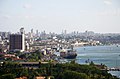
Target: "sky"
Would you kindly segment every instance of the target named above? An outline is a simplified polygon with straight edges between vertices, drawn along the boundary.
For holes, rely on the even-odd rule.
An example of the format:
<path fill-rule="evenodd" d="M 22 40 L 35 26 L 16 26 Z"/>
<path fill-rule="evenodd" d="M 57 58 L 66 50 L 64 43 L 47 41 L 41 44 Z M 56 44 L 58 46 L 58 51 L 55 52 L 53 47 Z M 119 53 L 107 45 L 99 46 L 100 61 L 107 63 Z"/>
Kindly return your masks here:
<path fill-rule="evenodd" d="M 28 32 L 32 29 L 34 29 L 34 31 L 38 29 L 39 31 L 40 32 L 45 30 L 45 31 L 49 33 L 50 32 L 61 33 L 63 29 L 64 30 L 67 30 L 67 34 L 69 32 L 77 31 L 79 32 L 83 32 L 87 30 L 89 31 L 93 31 L 99 33 L 120 33 L 120 0 L 0 0 L 0 31 L 7 31 L 14 32 L 18 32 L 21 27 L 24 27 L 26 32 Z"/>

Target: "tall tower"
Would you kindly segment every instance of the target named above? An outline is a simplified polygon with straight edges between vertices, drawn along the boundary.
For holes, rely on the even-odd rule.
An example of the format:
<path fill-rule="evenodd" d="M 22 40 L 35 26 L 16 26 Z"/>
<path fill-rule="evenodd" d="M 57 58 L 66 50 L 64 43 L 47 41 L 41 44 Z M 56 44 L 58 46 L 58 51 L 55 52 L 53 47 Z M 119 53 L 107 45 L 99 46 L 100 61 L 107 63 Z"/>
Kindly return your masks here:
<path fill-rule="evenodd" d="M 25 31 L 23 27 L 22 29 L 21 27 L 20 32 L 22 36 L 22 49 L 24 52 L 25 48 Z"/>
<path fill-rule="evenodd" d="M 25 32 L 24 28 L 20 28 L 20 34 L 25 34 Z"/>
<path fill-rule="evenodd" d="M 31 36 L 33 36 L 33 29 L 31 29 Z"/>
<path fill-rule="evenodd" d="M 38 38 L 39 34 L 39 31 L 37 29 L 36 31 L 36 35 Z"/>

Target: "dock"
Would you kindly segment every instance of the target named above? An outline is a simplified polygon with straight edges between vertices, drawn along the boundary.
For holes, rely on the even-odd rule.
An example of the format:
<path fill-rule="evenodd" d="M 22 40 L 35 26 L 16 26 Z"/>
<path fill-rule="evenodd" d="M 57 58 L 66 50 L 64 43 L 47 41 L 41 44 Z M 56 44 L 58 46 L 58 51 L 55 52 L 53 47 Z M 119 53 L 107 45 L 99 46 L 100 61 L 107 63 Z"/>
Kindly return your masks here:
<path fill-rule="evenodd" d="M 120 67 L 113 67 L 111 68 L 107 68 L 108 71 L 120 71 Z"/>

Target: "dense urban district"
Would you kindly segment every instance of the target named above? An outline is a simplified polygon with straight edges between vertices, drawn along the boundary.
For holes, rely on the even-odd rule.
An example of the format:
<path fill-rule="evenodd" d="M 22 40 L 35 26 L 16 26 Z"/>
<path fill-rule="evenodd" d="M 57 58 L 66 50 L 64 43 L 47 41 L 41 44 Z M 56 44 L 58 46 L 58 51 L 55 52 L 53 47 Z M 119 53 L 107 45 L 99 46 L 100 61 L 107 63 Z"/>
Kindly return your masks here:
<path fill-rule="evenodd" d="M 103 64 L 97 65 L 99 64 L 95 64 L 92 61 L 86 64 L 79 64 L 74 61 L 76 60 L 74 60 L 77 55 L 77 53 L 75 49 L 74 51 L 74 47 L 83 46 L 90 46 L 107 45 L 111 45 L 116 44 L 114 45 L 119 46 L 120 42 L 120 34 L 118 33 L 107 33 L 105 34 L 95 33 L 91 31 L 86 31 L 82 33 L 81 32 L 77 32 L 75 31 L 71 33 L 67 33 L 66 29 L 65 31 L 64 29 L 61 34 L 58 34 L 50 32 L 48 35 L 44 30 L 43 32 L 39 32 L 37 29 L 35 33 L 33 29 L 31 29 L 31 32 L 26 33 L 24 29 L 25 28 L 20 28 L 20 31 L 16 33 L 4 32 L 0 32 L 0 79 L 118 79 L 117 77 L 113 76 L 109 73 L 107 71 L 107 66 L 106 66 Z M 71 59 L 73 60 L 67 62 L 63 60 L 66 58 Z M 59 54 L 61 55 L 54 54 L 57 52 L 61 53 Z M 75 52 L 76 53 L 71 53 L 71 52 Z"/>

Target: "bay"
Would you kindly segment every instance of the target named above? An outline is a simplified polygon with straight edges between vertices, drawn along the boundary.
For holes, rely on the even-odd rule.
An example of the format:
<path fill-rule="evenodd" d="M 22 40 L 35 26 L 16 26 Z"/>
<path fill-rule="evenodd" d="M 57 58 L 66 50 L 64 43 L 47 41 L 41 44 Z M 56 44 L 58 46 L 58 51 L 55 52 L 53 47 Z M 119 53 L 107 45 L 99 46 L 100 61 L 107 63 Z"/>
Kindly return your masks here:
<path fill-rule="evenodd" d="M 76 62 L 80 64 L 86 64 L 85 61 L 87 60 L 92 61 L 96 64 L 101 64 L 101 63 L 106 65 L 107 66 L 111 68 L 114 67 L 119 67 L 120 69 L 120 46 L 113 45 L 109 46 L 89 46 L 77 47 L 73 48 L 77 50 L 77 53 Z M 112 73 L 111 74 L 116 76 L 119 77 L 120 77 L 120 71 L 111 71 L 108 73 Z"/>

